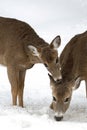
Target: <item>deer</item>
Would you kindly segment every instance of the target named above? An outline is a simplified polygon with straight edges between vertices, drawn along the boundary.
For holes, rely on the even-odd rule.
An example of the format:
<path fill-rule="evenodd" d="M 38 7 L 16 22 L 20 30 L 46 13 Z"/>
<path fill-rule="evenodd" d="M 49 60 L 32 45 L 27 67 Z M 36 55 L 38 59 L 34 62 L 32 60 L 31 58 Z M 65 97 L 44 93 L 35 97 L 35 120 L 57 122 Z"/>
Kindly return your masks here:
<path fill-rule="evenodd" d="M 49 74 L 50 81 L 50 85 L 52 90 L 52 95 L 53 99 L 51 104 L 50 106 L 51 108 L 55 113 L 54 117 L 56 121 L 60 121 L 62 120 L 64 115 L 68 108 L 69 108 L 72 96 L 73 90 L 77 90 L 75 89 L 79 88 L 81 82 L 83 79 L 86 83 L 86 98 L 87 96 L 87 30 L 86 32 L 79 34 L 76 35 L 67 43 L 62 52 L 60 55 L 60 62 L 62 78 L 63 79 L 55 81 L 53 77 Z"/>
<path fill-rule="evenodd" d="M 31 26 L 27 23 L 23 21 L 17 20 L 19 19 L 12 18 L 0 17 L 0 64 L 1 64 L 6 67 L 7 67 L 7 73 L 9 81 L 11 85 L 12 104 L 15 105 L 17 105 L 17 98 L 18 100 L 18 105 L 22 107 L 24 106 L 23 99 L 24 88 L 24 84 L 26 72 L 26 70 L 30 69 L 37 63 L 42 63 L 52 75 L 53 76 L 55 80 L 61 79 L 60 65 L 58 57 L 58 53 L 57 48 L 60 46 L 61 42 L 61 38 L 59 35 L 54 38 L 50 44 L 46 42 L 41 38 L 39 36 Z"/>

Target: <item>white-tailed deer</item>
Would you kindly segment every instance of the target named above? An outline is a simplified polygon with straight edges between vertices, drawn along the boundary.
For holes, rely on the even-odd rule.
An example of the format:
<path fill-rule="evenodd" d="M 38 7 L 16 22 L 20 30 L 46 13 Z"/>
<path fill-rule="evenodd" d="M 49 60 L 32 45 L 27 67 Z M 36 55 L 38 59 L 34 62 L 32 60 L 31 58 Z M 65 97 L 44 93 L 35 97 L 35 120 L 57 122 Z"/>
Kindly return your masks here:
<path fill-rule="evenodd" d="M 64 114 L 69 107 L 69 106 L 71 99 L 73 90 L 77 89 L 79 87 L 81 80 L 85 80 L 86 84 L 87 82 L 87 32 L 84 32 L 84 33 L 77 35 L 70 40 L 70 41 L 65 47 L 60 56 L 60 62 L 61 68 L 62 80 L 56 81 L 54 81 L 53 77 L 49 75 L 50 79 L 51 88 L 52 88 L 53 101 L 51 105 L 51 107 L 55 112 L 55 119 L 58 121 L 62 119 Z M 87 95 L 87 85 L 86 87 L 86 97 Z"/>
<path fill-rule="evenodd" d="M 60 45 L 61 41 L 60 36 L 55 37 L 53 41 L 52 41 L 50 45 L 43 40 L 43 39 L 39 37 L 33 29 L 27 23 L 14 19 L 0 17 L 0 64 L 1 64 L 7 67 L 7 71 L 9 80 L 11 84 L 12 99 L 13 105 L 17 105 L 17 96 L 19 101 L 19 106 L 22 106 L 23 108 L 23 93 L 25 76 L 26 70 L 32 68 L 34 64 L 39 63 L 43 63 L 54 78 L 56 80 L 61 78 L 60 67 L 58 58 L 58 54 L 57 49 Z"/>

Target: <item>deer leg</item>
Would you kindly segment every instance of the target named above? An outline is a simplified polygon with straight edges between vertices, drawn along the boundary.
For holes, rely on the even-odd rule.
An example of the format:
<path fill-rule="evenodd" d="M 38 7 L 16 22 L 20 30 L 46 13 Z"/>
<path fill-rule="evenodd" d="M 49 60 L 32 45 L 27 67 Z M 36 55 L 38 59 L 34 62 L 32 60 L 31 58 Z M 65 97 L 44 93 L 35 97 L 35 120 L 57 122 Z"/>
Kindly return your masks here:
<path fill-rule="evenodd" d="M 20 71 L 19 74 L 19 81 L 18 92 L 18 96 L 19 106 L 23 107 L 23 96 L 24 84 L 25 77 L 26 71 Z"/>
<path fill-rule="evenodd" d="M 86 99 L 87 97 L 87 80 L 85 80 L 86 90 Z"/>
<path fill-rule="evenodd" d="M 19 76 L 19 71 L 17 70 L 13 67 L 9 66 L 8 68 L 7 66 L 7 71 L 9 80 L 11 84 L 11 89 L 12 97 L 12 101 L 13 105 L 17 105 L 17 98 L 18 90 Z"/>

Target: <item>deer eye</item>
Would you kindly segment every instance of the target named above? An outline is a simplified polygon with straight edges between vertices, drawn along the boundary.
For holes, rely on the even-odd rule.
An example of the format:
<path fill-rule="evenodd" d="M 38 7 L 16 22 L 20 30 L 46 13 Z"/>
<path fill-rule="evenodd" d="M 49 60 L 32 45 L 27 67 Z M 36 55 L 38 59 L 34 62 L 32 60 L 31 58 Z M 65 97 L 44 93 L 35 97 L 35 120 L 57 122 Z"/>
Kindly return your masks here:
<path fill-rule="evenodd" d="M 64 103 L 68 103 L 70 101 L 70 97 L 64 99 Z"/>
<path fill-rule="evenodd" d="M 47 67 L 49 66 L 45 63 L 44 62 L 45 67 Z"/>
<path fill-rule="evenodd" d="M 56 101 L 56 99 L 53 95 L 53 101 L 57 102 Z"/>

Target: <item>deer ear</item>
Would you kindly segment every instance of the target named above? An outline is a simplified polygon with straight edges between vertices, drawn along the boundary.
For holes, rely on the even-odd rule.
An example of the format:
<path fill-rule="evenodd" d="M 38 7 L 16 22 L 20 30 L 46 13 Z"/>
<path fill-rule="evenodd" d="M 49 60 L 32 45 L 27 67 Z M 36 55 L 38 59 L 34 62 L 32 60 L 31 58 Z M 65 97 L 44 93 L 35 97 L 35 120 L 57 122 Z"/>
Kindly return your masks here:
<path fill-rule="evenodd" d="M 40 53 L 40 50 L 35 47 L 31 45 L 28 46 L 28 47 L 32 54 L 35 56 L 39 57 Z"/>
<path fill-rule="evenodd" d="M 75 80 L 71 82 L 73 82 L 72 85 L 72 89 L 75 90 L 80 86 L 81 79 L 82 78 L 78 77 L 74 79 Z"/>
<path fill-rule="evenodd" d="M 56 49 L 60 46 L 61 42 L 61 40 L 60 36 L 56 36 L 51 43 L 50 46 L 52 49 Z"/>
<path fill-rule="evenodd" d="M 78 76 L 75 80 L 75 85 L 74 90 L 78 88 L 80 84 L 81 80 L 80 76 L 79 78 Z"/>

